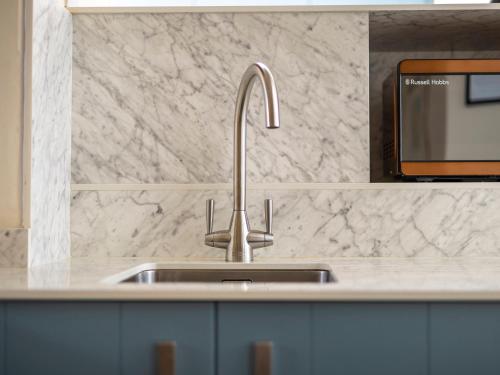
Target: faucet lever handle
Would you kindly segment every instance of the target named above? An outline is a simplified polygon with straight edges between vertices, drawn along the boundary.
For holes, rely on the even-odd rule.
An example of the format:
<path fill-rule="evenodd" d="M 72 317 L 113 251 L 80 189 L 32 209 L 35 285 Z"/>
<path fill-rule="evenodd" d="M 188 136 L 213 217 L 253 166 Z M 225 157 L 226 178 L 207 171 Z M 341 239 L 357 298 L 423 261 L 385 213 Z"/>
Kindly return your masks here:
<path fill-rule="evenodd" d="M 207 234 L 209 234 L 213 232 L 214 211 L 214 200 L 212 199 L 207 199 L 206 202 L 206 226 Z"/>
<path fill-rule="evenodd" d="M 265 207 L 265 217 L 266 233 L 271 235 L 272 231 L 273 213 L 273 203 L 272 199 L 265 199 L 264 203 Z"/>

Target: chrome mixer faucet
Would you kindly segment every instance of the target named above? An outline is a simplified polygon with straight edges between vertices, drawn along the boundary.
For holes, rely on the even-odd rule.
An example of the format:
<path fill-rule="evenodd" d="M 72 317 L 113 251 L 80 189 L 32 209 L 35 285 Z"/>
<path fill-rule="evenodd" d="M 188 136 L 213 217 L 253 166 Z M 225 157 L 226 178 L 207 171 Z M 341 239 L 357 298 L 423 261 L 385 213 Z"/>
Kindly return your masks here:
<path fill-rule="evenodd" d="M 253 249 L 269 246 L 273 244 L 272 223 L 272 200 L 265 199 L 265 217 L 266 231 L 250 230 L 246 208 L 246 118 L 249 99 L 254 83 L 258 79 L 263 87 L 266 127 L 270 129 L 280 128 L 278 97 L 274 79 L 268 67 L 262 63 L 254 63 L 248 67 L 243 76 L 239 88 L 237 98 L 234 125 L 234 155 L 233 178 L 233 192 L 234 204 L 229 230 L 213 231 L 214 199 L 209 199 L 206 203 L 206 227 L 205 244 L 209 246 L 226 249 L 226 261 L 248 263 L 253 260 Z"/>

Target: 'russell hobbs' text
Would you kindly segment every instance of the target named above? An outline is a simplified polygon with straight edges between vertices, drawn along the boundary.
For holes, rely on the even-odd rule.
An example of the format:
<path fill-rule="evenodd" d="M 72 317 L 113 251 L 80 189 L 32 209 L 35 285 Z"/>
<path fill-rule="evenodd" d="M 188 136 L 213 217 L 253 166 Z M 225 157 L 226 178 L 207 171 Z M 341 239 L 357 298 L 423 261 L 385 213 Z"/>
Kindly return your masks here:
<path fill-rule="evenodd" d="M 447 80 L 439 79 L 416 80 L 412 78 L 408 78 L 404 80 L 406 85 L 427 86 L 435 85 L 436 86 L 447 86 L 451 83 Z"/>

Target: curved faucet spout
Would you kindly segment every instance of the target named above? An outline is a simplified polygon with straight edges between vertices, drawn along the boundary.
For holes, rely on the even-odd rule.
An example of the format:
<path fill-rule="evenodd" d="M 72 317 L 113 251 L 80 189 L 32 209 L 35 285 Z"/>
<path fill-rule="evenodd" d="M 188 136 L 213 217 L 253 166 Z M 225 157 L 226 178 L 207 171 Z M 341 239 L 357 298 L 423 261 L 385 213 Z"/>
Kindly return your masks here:
<path fill-rule="evenodd" d="M 243 76 L 238 91 L 236 106 L 234 128 L 234 166 L 233 177 L 234 211 L 246 211 L 246 118 L 248 104 L 252 88 L 257 78 L 260 80 L 263 90 L 265 106 L 265 115 L 266 127 L 271 129 L 280 127 L 278 95 L 275 83 L 271 72 L 265 64 L 257 62 L 248 67 Z"/>
<path fill-rule="evenodd" d="M 273 77 L 267 66 L 261 63 L 254 63 L 248 67 L 243 76 L 238 92 L 236 107 L 234 129 L 234 147 L 233 188 L 234 207 L 228 230 L 213 231 L 213 220 L 214 200 L 207 200 L 207 232 L 205 236 L 205 245 L 226 249 L 226 261 L 248 263 L 253 260 L 253 249 L 271 246 L 274 242 L 274 236 L 272 232 L 272 200 L 265 199 L 265 212 L 266 230 L 251 230 L 248 219 L 246 209 L 246 118 L 248 104 L 252 88 L 256 80 L 260 80 L 263 89 L 265 105 L 266 121 L 266 128 L 276 128 L 280 126 L 279 116 L 278 95 Z"/>

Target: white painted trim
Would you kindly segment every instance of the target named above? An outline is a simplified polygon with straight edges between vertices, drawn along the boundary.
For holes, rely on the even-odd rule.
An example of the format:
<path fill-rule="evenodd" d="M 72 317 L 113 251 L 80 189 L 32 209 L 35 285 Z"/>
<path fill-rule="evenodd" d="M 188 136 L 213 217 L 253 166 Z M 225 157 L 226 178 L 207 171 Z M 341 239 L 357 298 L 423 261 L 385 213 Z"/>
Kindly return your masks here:
<path fill-rule="evenodd" d="M 500 183 L 496 182 L 469 182 L 429 183 L 418 183 L 413 183 L 270 183 L 248 184 L 248 190 L 421 190 L 444 189 L 500 189 Z M 220 184 L 72 184 L 71 191 L 181 191 L 232 190 L 232 184 L 226 183 Z"/>
<path fill-rule="evenodd" d="M 71 191 L 146 191 L 158 191 L 181 190 L 230 190 L 233 186 L 230 184 L 225 184 L 220 184 L 71 184 Z"/>
<path fill-rule="evenodd" d="M 23 177 L 22 186 L 22 228 L 31 228 L 31 145 L 32 109 L 32 59 L 33 29 L 33 0 L 24 0 L 24 57 L 23 88 L 23 124 L 22 135 L 23 139 L 22 162 L 22 173 Z"/>
<path fill-rule="evenodd" d="M 260 12 L 360 12 L 383 11 L 437 10 L 500 10 L 500 4 L 442 4 L 388 5 L 289 5 L 285 6 L 271 5 L 247 6 L 195 5 L 177 5 L 147 6 L 148 1 L 144 1 L 141 6 L 112 6 L 100 5 L 95 1 L 68 0 L 67 5 L 68 10 L 73 14 L 90 13 L 237 13 Z M 115 3 L 120 3 L 120 0 L 116 0 Z M 92 5 L 82 5 L 92 3 Z M 121 1 L 123 4 L 127 1 Z"/>

